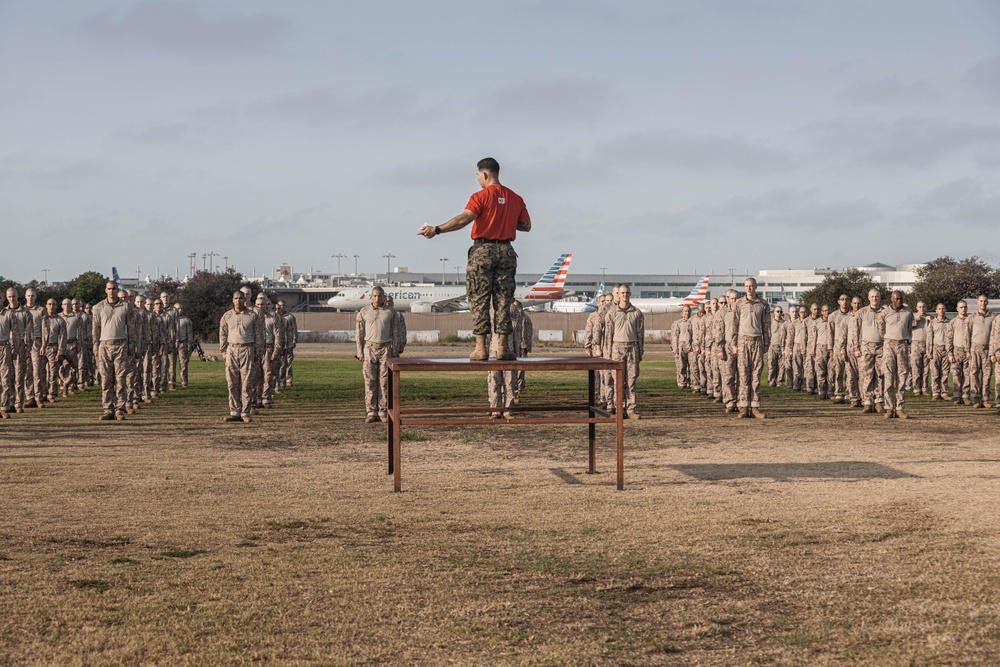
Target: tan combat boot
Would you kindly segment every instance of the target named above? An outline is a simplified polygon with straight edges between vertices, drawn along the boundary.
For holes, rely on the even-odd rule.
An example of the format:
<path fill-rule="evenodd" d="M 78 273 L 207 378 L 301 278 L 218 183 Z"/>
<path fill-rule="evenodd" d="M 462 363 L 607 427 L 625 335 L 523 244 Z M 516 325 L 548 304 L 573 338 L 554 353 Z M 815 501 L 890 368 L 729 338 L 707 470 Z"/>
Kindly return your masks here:
<path fill-rule="evenodd" d="M 750 410 L 751 416 L 756 419 L 765 419 L 766 415 L 757 408 L 753 406 Z"/>
<path fill-rule="evenodd" d="M 470 361 L 484 361 L 489 359 L 489 354 L 486 348 L 486 335 L 476 335 L 476 347 L 469 357 Z"/>
<path fill-rule="evenodd" d="M 497 361 L 516 360 L 517 358 L 510 346 L 510 334 L 498 334 L 498 342 Z"/>

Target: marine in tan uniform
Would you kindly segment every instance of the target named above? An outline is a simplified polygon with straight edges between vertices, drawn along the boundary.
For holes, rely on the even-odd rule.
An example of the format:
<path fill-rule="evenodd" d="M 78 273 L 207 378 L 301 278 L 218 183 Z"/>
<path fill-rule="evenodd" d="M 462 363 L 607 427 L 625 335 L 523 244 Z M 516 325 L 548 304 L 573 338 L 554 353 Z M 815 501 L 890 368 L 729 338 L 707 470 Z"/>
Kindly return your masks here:
<path fill-rule="evenodd" d="M 265 349 L 263 357 L 263 376 L 261 400 L 263 407 L 270 409 L 273 404 L 273 400 L 280 370 L 280 362 L 281 352 L 285 345 L 285 334 L 286 330 L 283 319 L 275 310 L 268 299 L 264 301 L 263 308 L 265 313 L 264 318 L 264 333 Z"/>
<path fill-rule="evenodd" d="M 809 309 L 809 316 L 806 320 L 809 341 L 807 347 L 807 352 L 803 359 L 806 388 L 807 393 L 815 395 L 818 391 L 818 387 L 815 358 L 809 351 L 814 347 L 814 340 L 817 335 L 817 325 L 821 320 L 819 304 L 813 302 Z"/>
<path fill-rule="evenodd" d="M 724 304 L 720 302 L 720 309 L 717 315 L 721 319 L 715 328 L 716 332 L 715 347 L 720 364 L 720 371 L 722 391 L 722 402 L 727 413 L 737 413 L 737 387 L 738 357 L 730 342 L 736 334 L 736 321 L 733 317 L 733 310 L 738 294 L 734 289 L 726 290 L 726 299 Z"/>
<path fill-rule="evenodd" d="M 837 309 L 832 312 L 829 317 L 833 327 L 834 337 L 829 370 L 828 383 L 832 399 L 839 404 L 844 403 L 848 395 L 845 384 L 845 375 L 847 364 L 847 339 L 850 315 L 849 296 L 842 293 L 838 298 Z"/>
<path fill-rule="evenodd" d="M 158 397 L 164 384 L 164 380 L 168 373 L 168 362 L 167 349 L 170 344 L 168 331 L 169 321 L 163 302 L 159 299 L 155 299 L 152 303 L 153 312 L 150 321 L 150 362 L 149 381 L 146 386 L 147 397 L 151 399 Z"/>
<path fill-rule="evenodd" d="M 778 305 L 773 312 L 771 326 L 771 342 L 768 351 L 768 385 L 772 387 L 778 387 L 781 380 L 782 368 L 782 358 L 785 342 L 786 322 L 783 316 L 783 309 Z"/>
<path fill-rule="evenodd" d="M 599 341 L 594 340 L 598 321 L 604 315 L 606 302 L 610 299 L 610 295 L 605 294 L 600 296 L 596 300 L 596 310 L 590 313 L 587 318 L 584 331 L 584 347 L 589 357 L 596 357 L 600 347 Z M 598 404 L 603 403 L 604 390 L 603 386 L 604 382 L 604 372 L 597 372 L 595 382 L 596 382 L 594 399 Z"/>
<path fill-rule="evenodd" d="M 673 323 L 671 327 L 671 342 L 675 361 L 676 381 L 679 389 L 687 389 L 691 387 L 690 366 L 690 356 L 693 349 L 693 337 L 692 324 L 690 320 L 690 306 L 683 306 L 681 310 L 681 318 Z"/>
<path fill-rule="evenodd" d="M 62 300 L 62 311 L 60 315 L 65 324 L 67 335 L 66 362 L 59 369 L 62 396 L 67 396 L 82 387 L 81 380 L 81 369 L 83 361 L 82 347 L 85 343 L 83 332 L 85 328 L 84 322 L 80 312 L 74 311 L 72 300 L 68 298 Z"/>
<path fill-rule="evenodd" d="M 794 366 L 793 361 L 795 342 L 795 329 L 796 323 L 799 319 L 797 306 L 790 304 L 788 310 L 788 317 L 785 328 L 784 344 L 782 352 L 782 373 L 781 377 L 783 382 L 779 382 L 779 386 L 783 384 L 786 388 L 794 389 Z"/>
<path fill-rule="evenodd" d="M 808 356 L 809 331 L 808 318 L 808 312 L 803 306 L 797 307 L 798 317 L 795 321 L 792 329 L 793 335 L 792 370 L 793 377 L 792 389 L 796 391 L 802 391 L 807 388 L 806 379 L 806 360 Z"/>
<path fill-rule="evenodd" d="M 280 384 L 284 387 L 289 387 L 293 385 L 293 370 L 294 352 L 297 345 L 297 322 L 294 314 L 286 311 L 286 305 L 284 301 L 279 301 L 278 304 L 279 313 L 284 317 L 286 325 L 286 341 L 285 356 L 282 369 L 282 380 Z"/>
<path fill-rule="evenodd" d="M 846 372 L 846 386 L 848 397 L 851 407 L 857 408 L 862 407 L 860 391 L 860 377 L 859 364 L 861 356 L 860 323 L 859 314 L 863 304 L 860 297 L 851 297 L 851 312 L 847 324 L 847 357 L 845 362 Z"/>
<path fill-rule="evenodd" d="M 105 290 L 108 297 L 92 308 L 92 338 L 94 349 L 94 357 L 98 360 L 102 384 L 102 400 L 104 411 L 101 420 L 123 420 L 128 400 L 128 391 L 127 380 L 130 339 L 135 335 L 133 329 L 134 321 L 129 312 L 129 306 L 120 296 L 116 284 L 112 281 L 107 281 Z"/>
<path fill-rule="evenodd" d="M 738 359 L 738 374 L 739 384 L 737 405 L 741 418 L 751 418 L 764 419 L 765 415 L 760 409 L 760 383 L 764 356 L 768 351 L 771 341 L 771 321 L 769 304 L 757 295 L 757 282 L 755 278 L 749 277 L 744 281 L 745 295 L 734 302 L 732 332 L 729 341 L 732 350 Z"/>
<path fill-rule="evenodd" d="M 914 394 L 919 396 L 931 393 L 928 386 L 927 379 L 930 363 L 931 350 L 927 345 L 927 329 L 930 319 L 927 314 L 926 302 L 918 301 L 914 316 L 910 352 L 910 362 L 911 366 L 909 384 Z"/>
<path fill-rule="evenodd" d="M 644 314 L 630 302 L 631 290 L 628 285 L 622 285 L 617 306 L 612 307 L 606 319 L 606 325 L 612 361 L 624 361 L 623 395 L 622 404 L 628 418 L 639 419 L 639 414 L 636 409 L 636 386 L 644 351 Z"/>
<path fill-rule="evenodd" d="M 721 362 L 718 357 L 716 345 L 717 331 L 722 324 L 722 317 L 719 313 L 720 309 L 720 300 L 713 297 L 705 308 L 706 312 L 706 317 L 710 317 L 702 347 L 704 354 L 708 387 L 707 396 L 711 398 L 714 403 L 719 404 L 723 403 L 722 394 L 722 387 Z"/>
<path fill-rule="evenodd" d="M 990 359 L 990 338 L 993 322 L 995 318 L 988 310 L 989 298 L 985 295 L 980 295 L 977 300 L 978 310 L 969 317 L 969 366 L 970 394 L 974 408 L 984 409 L 989 401 L 992 373 L 992 363 Z"/>
<path fill-rule="evenodd" d="M 833 324 L 829 319 L 830 311 L 828 304 L 821 306 L 819 320 L 814 323 L 809 343 L 810 355 L 815 372 L 815 378 L 818 397 L 824 400 L 830 397 L 829 383 L 829 365 L 833 350 L 833 342 L 835 335 Z"/>
<path fill-rule="evenodd" d="M 178 303 L 171 301 L 170 296 L 166 291 L 161 291 L 159 297 L 163 310 L 162 317 L 164 322 L 165 336 L 163 344 L 164 349 L 161 362 L 160 385 L 157 389 L 158 392 L 176 389 L 177 357 L 176 336 L 178 312 L 176 308 Z M 173 302 L 174 307 L 170 307 Z"/>
<path fill-rule="evenodd" d="M 395 357 L 401 357 L 407 343 L 407 330 L 403 314 L 397 311 L 394 306 L 394 300 L 391 295 L 387 295 L 387 300 L 386 307 L 393 312 L 392 337 L 392 347 L 390 352 L 390 356 Z"/>
<path fill-rule="evenodd" d="M 16 344 L 23 341 L 23 332 L 21 328 L 21 318 L 15 316 L 11 310 L 0 304 L 0 418 L 9 419 L 9 412 L 13 409 L 15 400 L 15 391 L 13 383 L 14 375 L 14 360 L 13 349 Z"/>
<path fill-rule="evenodd" d="M 143 377 L 145 357 L 149 344 L 149 323 L 145 307 L 145 299 L 141 295 L 137 296 L 126 290 L 124 298 L 129 306 L 130 315 L 133 319 L 135 335 L 131 347 L 129 370 L 127 375 L 128 389 L 128 398 L 126 410 L 127 414 L 134 414 L 141 402 L 143 391 Z"/>
<path fill-rule="evenodd" d="M 949 350 L 949 340 L 952 334 L 950 321 L 946 314 L 946 306 L 940 302 L 935 308 L 936 316 L 927 323 L 927 346 L 930 356 L 930 392 L 934 400 L 951 400 L 948 390 L 948 376 L 950 371 Z"/>
<path fill-rule="evenodd" d="M 885 384 L 885 417 L 907 419 L 907 414 L 903 411 L 907 379 L 910 372 L 909 351 L 914 313 L 903 301 L 903 293 L 899 290 L 894 290 L 891 295 L 891 306 L 882 310 L 877 319 L 879 331 L 883 338 L 883 357 Z"/>
<path fill-rule="evenodd" d="M 34 288 L 29 287 L 25 291 L 25 303 L 23 307 L 31 317 L 31 327 L 30 336 L 26 336 L 26 340 L 28 356 L 25 366 L 25 407 L 42 407 L 48 395 L 48 382 L 47 357 L 43 342 L 43 332 L 45 325 L 46 309 L 37 302 L 37 294 Z"/>
<path fill-rule="evenodd" d="M 708 326 L 709 321 L 704 304 L 699 304 L 695 316 L 692 320 L 692 333 L 695 349 L 695 362 L 690 371 L 691 377 L 692 393 L 708 394 L 708 378 L 707 357 L 709 350 L 706 344 L 706 339 L 710 340 L 710 330 Z"/>
<path fill-rule="evenodd" d="M 389 357 L 392 343 L 392 312 L 385 307 L 385 293 L 382 287 L 376 286 L 371 291 L 371 304 L 363 308 L 356 317 L 356 326 L 357 358 L 363 362 L 363 375 L 365 383 L 366 423 L 373 423 L 381 419 L 385 420 L 387 411 L 388 377 L 387 361 Z"/>
<path fill-rule="evenodd" d="M 970 399 L 970 380 L 968 371 L 969 355 L 969 322 L 967 312 L 967 303 L 963 300 L 957 303 L 957 316 L 951 320 L 951 334 L 948 340 L 948 350 L 952 374 L 955 400 L 957 404 L 963 404 Z"/>
<path fill-rule="evenodd" d="M 188 367 L 190 359 L 196 340 L 193 328 L 193 324 L 183 311 L 182 305 L 178 303 L 174 306 L 177 317 L 177 331 L 175 345 L 179 367 L 178 371 L 181 388 L 188 388 Z"/>
<path fill-rule="evenodd" d="M 11 346 L 14 364 L 13 384 L 14 394 L 14 411 L 19 413 L 24 411 L 28 389 L 30 373 L 30 359 L 33 342 L 33 327 L 32 316 L 20 303 L 16 289 L 8 287 L 6 294 L 9 312 L 18 320 L 20 336 L 18 340 L 11 340 Z"/>
<path fill-rule="evenodd" d="M 623 289 L 623 284 L 619 283 L 613 286 L 611 292 L 611 300 L 606 306 L 604 316 L 599 319 L 595 331 L 595 346 L 599 340 L 600 347 L 596 355 L 608 359 L 612 359 L 611 348 L 609 342 L 609 333 L 607 325 L 607 318 L 610 313 L 619 303 L 620 294 Z M 611 371 L 606 371 L 603 384 L 605 393 L 603 403 L 607 405 L 609 410 L 614 411 L 616 403 L 615 394 L 615 374 Z"/>
<path fill-rule="evenodd" d="M 990 337 L 990 350 L 989 348 L 990 359 L 993 363 L 1000 364 L 1000 318 L 994 317 Z M 998 380 L 995 385 L 994 404 L 992 405 L 1000 411 L 1000 376 L 997 376 Z M 1000 365 L 998 365 L 995 370 L 1000 374 Z"/>
<path fill-rule="evenodd" d="M 75 297 L 72 301 L 73 311 L 79 315 L 81 330 L 80 338 L 81 350 L 80 371 L 78 375 L 78 386 L 81 390 L 97 385 L 96 361 L 93 351 L 94 347 L 92 336 L 92 306 Z"/>
<path fill-rule="evenodd" d="M 869 305 L 857 312 L 860 344 L 857 353 L 859 361 L 861 399 L 864 406 L 864 413 L 882 413 L 884 397 L 883 365 L 884 341 L 879 325 L 878 318 L 883 309 L 879 291 L 873 287 L 868 293 Z"/>
<path fill-rule="evenodd" d="M 251 393 L 253 389 L 251 375 L 255 360 L 262 356 L 264 341 L 263 319 L 246 307 L 246 297 L 243 291 L 235 291 L 232 297 L 234 307 L 225 313 L 220 320 L 219 338 L 220 342 L 220 352 L 225 358 L 230 415 L 223 421 L 249 423 L 254 400 Z"/>
<path fill-rule="evenodd" d="M 46 363 L 43 367 L 47 375 L 45 383 L 49 402 L 54 401 L 58 386 L 59 376 L 59 370 L 67 359 L 68 345 L 68 336 L 65 320 L 59 316 L 56 299 L 49 298 L 46 303 L 46 317 L 43 322 L 42 349 L 45 353 Z M 40 408 L 42 403 L 37 404 Z"/>

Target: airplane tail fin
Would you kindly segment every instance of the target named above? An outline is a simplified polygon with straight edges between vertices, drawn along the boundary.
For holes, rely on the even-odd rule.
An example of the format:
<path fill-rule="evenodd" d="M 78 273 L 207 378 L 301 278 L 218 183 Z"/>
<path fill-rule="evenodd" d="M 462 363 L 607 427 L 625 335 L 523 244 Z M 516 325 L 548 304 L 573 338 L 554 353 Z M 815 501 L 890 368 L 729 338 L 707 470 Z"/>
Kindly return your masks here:
<path fill-rule="evenodd" d="M 572 253 L 564 253 L 558 258 L 527 294 L 524 299 L 526 305 L 534 302 L 555 300 L 561 298 L 564 293 L 566 277 L 572 257 Z"/>
<path fill-rule="evenodd" d="M 588 303 L 588 305 L 596 306 L 597 301 L 600 297 L 604 295 L 606 289 L 604 280 L 599 285 L 599 287 L 594 296 Z"/>
<path fill-rule="evenodd" d="M 118 272 L 117 268 L 113 266 L 112 269 L 112 279 L 115 283 L 118 289 L 122 289 L 122 282 Z"/>
<path fill-rule="evenodd" d="M 706 274 L 701 281 L 698 286 L 687 295 L 682 302 L 682 305 L 695 306 L 704 302 L 707 296 L 708 284 L 710 276 Z"/>

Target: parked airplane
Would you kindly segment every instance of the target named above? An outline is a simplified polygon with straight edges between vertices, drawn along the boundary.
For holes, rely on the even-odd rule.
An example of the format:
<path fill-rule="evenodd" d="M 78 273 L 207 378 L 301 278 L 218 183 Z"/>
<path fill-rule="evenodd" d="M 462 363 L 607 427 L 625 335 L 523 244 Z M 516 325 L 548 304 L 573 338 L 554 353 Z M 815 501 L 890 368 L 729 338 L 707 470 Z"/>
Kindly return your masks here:
<path fill-rule="evenodd" d="M 683 306 L 689 306 L 693 308 L 706 300 L 709 280 L 710 276 L 706 274 L 695 289 L 683 298 L 631 298 L 631 303 L 641 311 L 649 313 L 663 313 L 680 312 Z"/>
<path fill-rule="evenodd" d="M 605 293 L 605 284 L 602 280 L 594 297 L 589 301 L 577 301 L 564 299 L 553 302 L 550 309 L 554 312 L 567 313 L 589 313 L 597 310 L 597 299 Z"/>
<path fill-rule="evenodd" d="M 425 312 L 440 310 L 469 309 L 465 285 L 449 286 L 386 287 L 386 293 L 394 299 L 395 308 L 400 311 Z M 520 287 L 515 290 L 515 297 L 526 307 L 556 301 L 564 296 L 565 282 L 572 256 L 571 252 L 560 256 L 533 287 Z M 346 311 L 357 311 L 370 303 L 370 287 L 345 289 L 341 290 L 327 301 L 327 305 Z"/>

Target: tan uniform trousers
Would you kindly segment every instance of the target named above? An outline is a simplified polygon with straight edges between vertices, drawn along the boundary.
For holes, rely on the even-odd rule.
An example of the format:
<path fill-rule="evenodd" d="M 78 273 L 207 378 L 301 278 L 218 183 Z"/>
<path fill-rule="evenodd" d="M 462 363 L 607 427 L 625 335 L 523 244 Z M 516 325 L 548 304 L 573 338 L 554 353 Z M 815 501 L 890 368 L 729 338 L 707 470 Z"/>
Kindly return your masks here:
<path fill-rule="evenodd" d="M 13 358 L 13 392 L 14 407 L 23 407 L 26 401 L 26 378 L 30 371 L 30 351 L 26 349 L 22 345 L 22 351 Z"/>
<path fill-rule="evenodd" d="M 688 370 L 688 382 L 690 389 L 701 391 L 700 381 L 701 379 L 699 370 L 700 358 L 705 352 L 696 352 L 693 345 L 688 352 L 688 358 L 687 362 Z"/>
<path fill-rule="evenodd" d="M 815 357 L 812 359 L 815 372 L 815 378 L 816 388 L 819 395 L 825 396 L 829 395 L 829 380 L 830 352 L 829 348 L 823 348 L 817 347 Z"/>
<path fill-rule="evenodd" d="M 763 349 L 762 338 L 757 337 L 739 336 L 738 341 L 738 376 L 739 382 L 738 407 L 760 407 L 760 381 L 763 368 Z"/>
<path fill-rule="evenodd" d="M 387 410 L 388 375 L 387 362 L 389 356 L 390 344 L 365 343 L 363 366 L 363 374 L 365 385 L 365 392 L 366 410 L 369 415 L 385 415 Z"/>
<path fill-rule="evenodd" d="M 860 400 L 860 385 L 859 358 L 851 352 L 847 352 L 847 359 L 845 363 L 846 375 L 846 387 L 848 397 L 852 402 Z"/>
<path fill-rule="evenodd" d="M 171 348 L 169 343 L 165 342 L 165 348 L 161 363 L 161 367 L 160 382 L 160 392 L 175 387 L 176 381 L 178 354 L 175 350 Z"/>
<path fill-rule="evenodd" d="M 286 348 L 286 350 L 283 361 L 282 374 L 282 384 L 285 386 L 292 386 L 293 382 L 293 372 L 294 348 Z"/>
<path fill-rule="evenodd" d="M 930 367 L 930 391 L 934 398 L 948 396 L 947 383 L 951 365 L 945 345 L 934 346 L 931 352 Z"/>
<path fill-rule="evenodd" d="M 636 387 L 639 374 L 638 347 L 637 343 L 612 343 L 612 361 L 624 361 L 623 393 L 622 404 L 626 412 L 634 412 L 636 407 Z"/>
<path fill-rule="evenodd" d="M 83 356 L 79 344 L 75 343 L 69 343 L 66 354 L 66 361 L 59 369 L 59 378 L 61 386 L 65 390 L 75 390 L 80 387 L 81 367 Z M 54 392 L 50 387 L 50 394 Z"/>
<path fill-rule="evenodd" d="M 921 341 L 911 342 L 910 351 L 910 384 L 914 393 L 922 394 L 929 391 L 927 380 L 929 365 L 927 358 L 928 354 L 926 342 Z"/>
<path fill-rule="evenodd" d="M 42 339 L 38 337 L 33 339 L 26 368 L 25 381 L 26 400 L 29 401 L 33 399 L 40 403 L 48 395 L 47 384 L 47 351 L 41 348 Z"/>
<path fill-rule="evenodd" d="M 884 383 L 883 374 L 883 343 L 862 342 L 861 347 L 862 356 L 859 360 L 860 389 L 862 404 L 866 406 L 883 402 Z"/>
<path fill-rule="evenodd" d="M 46 346 L 45 355 L 46 362 L 44 365 L 44 370 L 46 377 L 44 385 L 47 385 L 47 396 L 49 400 L 54 399 L 57 393 L 59 379 L 60 377 L 59 348 L 58 344 Z M 39 394 L 40 397 L 46 394 Z"/>
<path fill-rule="evenodd" d="M 828 389 L 836 399 L 843 399 L 847 394 L 845 387 L 845 373 L 847 362 L 842 358 L 841 353 L 833 351 L 829 363 Z"/>
<path fill-rule="evenodd" d="M 785 388 L 794 389 L 793 356 L 793 352 L 787 348 L 782 351 L 782 378 Z"/>
<path fill-rule="evenodd" d="M 508 408 L 513 405 L 517 380 L 516 373 L 512 371 L 490 371 L 487 376 L 488 384 L 488 397 L 491 408 Z"/>
<path fill-rule="evenodd" d="M 276 355 L 272 361 L 274 350 L 274 345 L 267 345 L 265 348 L 265 353 L 263 361 L 263 371 L 262 402 L 266 407 L 272 403 L 280 370 L 280 355 Z"/>
<path fill-rule="evenodd" d="M 128 350 L 125 342 L 105 341 L 100 343 L 97 356 L 102 382 L 102 401 L 105 412 L 121 412 L 125 410 L 128 397 L 128 387 L 127 383 L 128 375 Z"/>
<path fill-rule="evenodd" d="M 802 361 L 804 374 L 805 388 L 809 393 L 814 394 L 817 390 L 817 374 L 815 364 L 815 358 L 810 356 L 808 353 L 804 353 Z"/>
<path fill-rule="evenodd" d="M 773 387 L 777 387 L 781 379 L 783 362 L 782 357 L 782 349 L 777 346 L 772 346 L 768 351 L 768 384 Z"/>
<path fill-rule="evenodd" d="M 805 349 L 798 346 L 794 346 L 791 360 L 792 372 L 792 388 L 796 391 L 801 391 L 805 386 L 805 377 L 806 359 L 807 355 Z"/>
<path fill-rule="evenodd" d="M 955 399 L 968 398 L 970 395 L 970 379 L 968 371 L 968 366 L 969 362 L 967 349 L 955 347 L 954 352 L 955 361 L 951 364 L 951 369 L 953 381 L 954 395 Z"/>
<path fill-rule="evenodd" d="M 164 352 L 163 354 L 151 354 L 151 360 L 150 375 L 151 381 L 149 385 L 151 392 L 162 393 L 163 380 L 166 373 L 166 361 L 167 357 Z"/>
<path fill-rule="evenodd" d="M 723 354 L 724 358 L 719 361 L 721 388 L 721 395 L 723 402 L 727 408 L 736 406 L 736 386 L 738 367 L 737 355 L 733 353 L 731 348 L 724 344 L 720 347 Z"/>
<path fill-rule="evenodd" d="M 710 383 L 709 392 L 713 397 L 721 398 L 723 393 L 722 386 L 722 362 L 718 357 L 716 346 L 713 345 L 709 353 L 708 360 L 708 364 L 710 373 L 709 378 Z"/>
<path fill-rule="evenodd" d="M 176 353 L 176 357 L 178 361 L 179 369 L 180 383 L 182 387 L 186 387 L 188 383 L 188 367 L 193 347 L 191 344 L 185 341 L 180 341 Z"/>
<path fill-rule="evenodd" d="M 902 409 L 904 406 L 906 386 L 910 371 L 909 342 L 905 341 L 885 340 L 883 346 L 884 398 L 886 409 Z"/>
<path fill-rule="evenodd" d="M 251 373 L 255 361 L 253 344 L 229 344 L 226 349 L 225 358 L 227 382 L 229 398 L 230 416 L 250 416 L 253 405 Z"/>
<path fill-rule="evenodd" d="M 675 359 L 677 386 L 681 389 L 691 387 L 691 378 L 690 374 L 691 368 L 690 364 L 691 352 L 691 346 L 685 343 L 679 345 L 679 350 L 676 350 L 674 355 Z"/>
<path fill-rule="evenodd" d="M 990 400 L 990 394 L 992 375 L 992 364 L 986 347 L 974 344 L 970 346 L 971 357 L 969 361 L 969 374 L 970 394 L 977 400 L 987 404 Z"/>
<path fill-rule="evenodd" d="M 9 342 L 5 341 L 0 342 L 0 411 L 7 412 L 12 407 L 14 399 L 13 380 L 13 371 L 14 365 L 11 348 Z"/>

